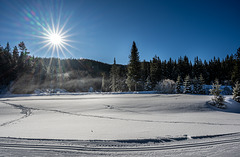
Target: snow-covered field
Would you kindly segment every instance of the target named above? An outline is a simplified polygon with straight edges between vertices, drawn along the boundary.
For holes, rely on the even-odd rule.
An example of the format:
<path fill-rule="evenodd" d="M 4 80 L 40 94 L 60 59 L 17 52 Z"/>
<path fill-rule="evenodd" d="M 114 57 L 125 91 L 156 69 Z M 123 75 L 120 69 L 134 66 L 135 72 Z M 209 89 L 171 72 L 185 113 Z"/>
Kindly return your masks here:
<path fill-rule="evenodd" d="M 88 94 L 84 95 L 78 94 L 57 94 L 48 96 L 26 95 L 22 96 L 12 95 L 0 98 L 0 153 L 7 156 L 19 156 L 19 154 L 34 156 L 37 154 L 41 156 L 55 155 L 70 156 L 79 156 L 80 154 L 84 156 L 104 155 L 109 156 L 157 156 L 161 155 L 182 156 L 201 156 L 205 151 L 205 155 L 209 156 L 211 152 L 216 154 L 212 156 L 223 156 L 228 155 L 237 156 L 240 152 L 239 145 L 240 139 L 240 105 L 231 100 L 231 96 L 227 96 L 226 101 L 229 108 L 224 111 L 210 106 L 206 103 L 211 100 L 211 96 L 203 95 L 159 94 Z M 79 147 L 78 151 L 67 148 L 53 148 L 53 146 L 72 146 Z M 42 148 L 28 148 L 32 145 L 40 145 L 45 146 Z M 189 143 L 196 146 L 187 149 Z M 224 142 L 219 144 L 214 143 L 219 140 Z M 15 146 L 6 144 L 14 144 L 24 144 Z M 216 149 L 223 153 L 216 153 Z M 163 146 L 173 147 L 166 149 Z M 204 144 L 197 146 L 199 142 Z M 181 145 L 180 149 L 174 149 Z M 149 149 L 149 147 L 157 147 L 153 149 Z M 130 148 L 135 150 L 128 152 Z M 215 144 L 205 144 L 209 142 Z M 46 150 L 48 147 L 52 151 Z M 118 151 L 116 148 L 122 148 Z M 108 150 L 104 149 L 112 148 Z"/>

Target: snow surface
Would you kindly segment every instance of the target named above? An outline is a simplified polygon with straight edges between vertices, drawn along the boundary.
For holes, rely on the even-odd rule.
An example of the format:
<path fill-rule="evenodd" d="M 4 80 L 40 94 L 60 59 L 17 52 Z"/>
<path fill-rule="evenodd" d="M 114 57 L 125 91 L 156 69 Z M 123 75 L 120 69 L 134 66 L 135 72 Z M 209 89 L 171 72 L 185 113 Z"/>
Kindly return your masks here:
<path fill-rule="evenodd" d="M 203 95 L 164 94 L 56 94 L 54 95 L 44 95 L 40 96 L 34 95 L 13 95 L 0 98 L 0 137 L 10 137 L 32 139 L 42 139 L 83 140 L 111 140 L 154 139 L 168 139 L 186 137 L 191 140 L 191 137 L 233 133 L 240 131 L 240 104 L 233 101 L 230 96 L 225 97 L 228 108 L 224 110 L 214 108 L 206 103 L 211 100 L 211 96 Z M 233 144 L 228 144 L 230 149 L 236 147 L 239 151 L 239 145 Z M 0 149 L 0 152 L 4 152 L 8 155 L 5 150 Z M 232 155 L 239 152 L 234 150 Z M 144 156 L 144 153 L 136 155 Z M 188 154 L 190 157 L 194 152 Z M 154 153 L 151 155 L 160 155 Z M 179 153 L 174 154 L 179 156 Z"/>

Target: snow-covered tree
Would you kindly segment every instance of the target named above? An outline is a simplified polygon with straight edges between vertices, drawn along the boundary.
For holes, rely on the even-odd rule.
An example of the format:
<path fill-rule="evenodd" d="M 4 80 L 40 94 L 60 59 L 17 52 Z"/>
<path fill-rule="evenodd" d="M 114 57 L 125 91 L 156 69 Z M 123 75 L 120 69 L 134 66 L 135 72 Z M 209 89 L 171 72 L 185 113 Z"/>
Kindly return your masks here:
<path fill-rule="evenodd" d="M 162 80 L 160 83 L 159 81 L 155 87 L 155 90 L 160 92 L 163 93 L 170 94 L 175 93 L 175 83 L 174 81 L 169 79 L 164 79 L 166 80 Z"/>
<path fill-rule="evenodd" d="M 216 79 L 214 84 L 213 82 L 212 89 L 210 89 L 210 95 L 211 93 L 214 97 L 212 98 L 213 102 L 213 105 L 215 105 L 220 108 L 224 108 L 226 107 L 224 103 L 223 104 L 224 100 L 224 96 L 222 95 L 221 94 L 222 90 L 220 89 L 221 85 L 220 86 L 218 79 L 217 81 Z"/>
<path fill-rule="evenodd" d="M 198 87 L 199 85 L 197 77 L 196 77 L 192 80 L 193 84 L 193 89 L 192 93 L 194 94 L 198 94 L 199 92 L 198 88 L 199 89 Z"/>
<path fill-rule="evenodd" d="M 205 89 L 204 91 L 204 86 L 205 82 L 202 74 L 200 74 L 199 79 L 200 89 L 199 94 L 206 94 Z"/>
<path fill-rule="evenodd" d="M 181 87 L 182 83 L 181 80 L 181 76 L 179 75 L 176 82 L 176 93 L 182 93 Z"/>
<path fill-rule="evenodd" d="M 199 80 L 196 76 L 193 80 L 193 89 L 192 93 L 195 94 L 203 94 L 201 93 L 202 91 L 202 85 L 200 79 Z"/>
<path fill-rule="evenodd" d="M 150 76 L 148 76 L 145 82 L 144 86 L 144 90 L 148 90 L 147 91 L 152 89 L 152 85 L 150 84 L 152 84 L 150 78 Z"/>
<path fill-rule="evenodd" d="M 191 93 L 192 89 L 191 91 L 191 82 L 190 77 L 191 76 L 187 75 L 184 80 L 183 87 L 184 85 L 184 91 L 183 92 L 184 94 Z"/>
<path fill-rule="evenodd" d="M 238 102 L 240 102 L 240 83 L 238 81 L 235 83 L 235 87 L 233 89 L 233 99 Z"/>

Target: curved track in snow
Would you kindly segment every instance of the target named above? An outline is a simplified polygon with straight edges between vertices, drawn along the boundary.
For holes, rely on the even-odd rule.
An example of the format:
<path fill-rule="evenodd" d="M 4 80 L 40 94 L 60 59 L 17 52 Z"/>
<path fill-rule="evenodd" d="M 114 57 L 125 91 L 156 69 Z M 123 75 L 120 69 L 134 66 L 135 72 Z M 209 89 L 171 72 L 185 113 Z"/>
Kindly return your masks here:
<path fill-rule="evenodd" d="M 146 120 L 142 119 L 142 120 L 137 119 L 123 118 L 109 116 L 97 115 L 88 114 L 76 113 L 69 112 L 56 109 L 48 109 L 38 108 L 28 107 L 21 105 L 14 104 L 12 103 L 8 103 L 3 101 L 2 103 L 9 105 L 22 110 L 21 113 L 24 114 L 22 117 L 2 124 L 0 126 L 4 126 L 20 120 L 24 118 L 26 118 L 32 114 L 32 110 L 40 110 L 45 111 L 54 112 L 71 115 L 75 116 L 79 116 L 95 118 L 118 120 L 127 121 L 143 122 L 150 123 L 165 123 L 182 124 L 194 124 L 211 125 L 218 125 L 235 126 L 239 126 L 240 124 L 233 124 L 219 123 L 201 122 L 196 122 L 178 121 L 173 121 L 155 120 Z M 129 110 L 128 112 L 130 112 Z"/>
<path fill-rule="evenodd" d="M 21 105 L 14 104 L 5 102 L 2 102 L 8 105 L 13 106 L 13 107 L 21 110 L 21 114 L 23 114 L 23 116 L 19 118 L 9 121 L 8 121 L 4 123 L 0 124 L 0 128 L 1 126 L 5 126 L 18 121 L 23 119 L 26 118 L 32 114 L 31 108 L 25 107 Z"/>

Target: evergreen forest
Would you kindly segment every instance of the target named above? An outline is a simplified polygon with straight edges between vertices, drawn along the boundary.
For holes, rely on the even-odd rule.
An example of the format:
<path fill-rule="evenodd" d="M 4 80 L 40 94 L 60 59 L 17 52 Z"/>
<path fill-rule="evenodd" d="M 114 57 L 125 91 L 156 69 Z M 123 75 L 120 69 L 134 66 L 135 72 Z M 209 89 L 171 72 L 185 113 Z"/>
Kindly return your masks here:
<path fill-rule="evenodd" d="M 149 61 L 144 60 L 140 62 L 140 55 L 136 44 L 134 41 L 130 52 L 128 65 L 123 65 L 117 64 L 117 58 L 113 58 L 113 64 L 108 64 L 97 61 L 86 59 L 76 59 L 69 58 L 65 59 L 55 58 L 47 58 L 35 57 L 28 51 L 24 42 L 20 42 L 17 46 L 11 47 L 8 42 L 5 47 L 0 45 L 0 93 L 6 93 L 8 92 L 18 94 L 33 93 L 37 89 L 63 89 L 69 92 L 88 92 L 90 88 L 92 91 L 103 92 L 143 91 L 154 90 L 159 82 L 168 79 L 179 85 L 189 84 L 190 85 L 197 81 L 201 81 L 204 84 L 210 85 L 217 79 L 220 84 L 232 86 L 238 81 L 240 81 L 240 48 L 236 50 L 236 54 L 230 54 L 223 58 L 215 57 L 208 61 L 206 60 L 202 60 L 197 56 L 195 57 L 193 62 L 186 56 L 180 56 L 176 61 L 169 57 L 169 60 L 163 60 L 159 57 L 155 56 Z M 176 91 L 180 92 L 180 88 L 176 86 Z"/>

